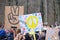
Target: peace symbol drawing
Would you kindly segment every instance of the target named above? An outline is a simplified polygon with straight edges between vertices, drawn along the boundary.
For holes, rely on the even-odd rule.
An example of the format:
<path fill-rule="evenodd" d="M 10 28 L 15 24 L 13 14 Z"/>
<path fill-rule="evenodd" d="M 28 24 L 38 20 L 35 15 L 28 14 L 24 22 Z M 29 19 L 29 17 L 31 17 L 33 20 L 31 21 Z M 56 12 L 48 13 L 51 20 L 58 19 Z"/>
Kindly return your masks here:
<path fill-rule="evenodd" d="M 38 24 L 38 18 L 35 16 L 29 16 L 26 21 L 27 26 L 30 28 L 36 28 Z"/>

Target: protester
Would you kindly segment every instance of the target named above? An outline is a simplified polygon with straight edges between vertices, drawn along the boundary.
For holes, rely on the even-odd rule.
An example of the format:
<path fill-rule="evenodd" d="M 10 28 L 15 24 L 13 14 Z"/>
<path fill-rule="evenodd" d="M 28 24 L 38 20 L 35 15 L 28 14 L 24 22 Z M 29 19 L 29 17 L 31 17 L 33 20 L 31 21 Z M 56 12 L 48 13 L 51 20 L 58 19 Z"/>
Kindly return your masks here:
<path fill-rule="evenodd" d="M 0 40 L 4 39 L 5 37 L 6 39 L 6 32 L 2 27 L 2 25 L 0 25 Z"/>
<path fill-rule="evenodd" d="M 17 29 L 16 34 L 15 40 L 24 40 L 26 38 L 21 34 L 21 30 L 19 29 Z"/>
<path fill-rule="evenodd" d="M 9 33 L 8 37 L 8 40 L 14 40 L 14 30 L 12 29 L 10 29 L 8 35 Z"/>
<path fill-rule="evenodd" d="M 25 40 L 32 40 L 29 33 L 26 33 L 25 38 Z"/>

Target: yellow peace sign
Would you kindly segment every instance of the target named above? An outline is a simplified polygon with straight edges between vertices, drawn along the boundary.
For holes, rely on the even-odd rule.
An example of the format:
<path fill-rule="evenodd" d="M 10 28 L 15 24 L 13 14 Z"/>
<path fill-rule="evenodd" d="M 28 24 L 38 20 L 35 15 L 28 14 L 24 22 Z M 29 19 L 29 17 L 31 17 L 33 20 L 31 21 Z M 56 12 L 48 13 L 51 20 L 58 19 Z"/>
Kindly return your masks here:
<path fill-rule="evenodd" d="M 26 21 L 27 26 L 30 28 L 36 28 L 36 27 L 38 24 L 38 18 L 35 16 L 29 16 Z"/>

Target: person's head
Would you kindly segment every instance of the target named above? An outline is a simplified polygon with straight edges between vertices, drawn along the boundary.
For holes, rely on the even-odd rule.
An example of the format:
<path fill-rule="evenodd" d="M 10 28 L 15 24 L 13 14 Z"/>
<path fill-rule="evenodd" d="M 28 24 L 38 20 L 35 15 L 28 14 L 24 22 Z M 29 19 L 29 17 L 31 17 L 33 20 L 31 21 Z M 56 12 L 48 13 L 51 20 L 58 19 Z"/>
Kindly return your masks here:
<path fill-rule="evenodd" d="M 9 30 L 11 34 L 12 32 L 13 34 L 14 30 L 12 28 Z"/>
<path fill-rule="evenodd" d="M 10 31 L 7 29 L 5 29 L 5 32 L 8 33 Z"/>
<path fill-rule="evenodd" d="M 25 37 L 28 38 L 30 38 L 30 34 L 28 33 L 26 33 Z"/>
<path fill-rule="evenodd" d="M 39 33 L 39 31 L 34 32 L 37 33 Z"/>
<path fill-rule="evenodd" d="M 21 29 L 17 29 L 16 32 L 16 34 L 21 33 Z"/>

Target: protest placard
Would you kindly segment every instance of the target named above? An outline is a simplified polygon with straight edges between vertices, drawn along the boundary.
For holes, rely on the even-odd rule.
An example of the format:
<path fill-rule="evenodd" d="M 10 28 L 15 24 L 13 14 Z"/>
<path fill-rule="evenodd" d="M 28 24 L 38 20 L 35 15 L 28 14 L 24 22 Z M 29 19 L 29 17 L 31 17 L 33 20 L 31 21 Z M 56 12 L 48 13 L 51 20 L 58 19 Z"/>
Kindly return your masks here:
<path fill-rule="evenodd" d="M 30 32 L 32 28 L 34 31 L 40 31 L 43 26 L 41 13 L 31 13 L 33 14 L 21 15 L 19 16 L 20 24 L 21 31 L 22 30 L 24 30 L 24 32 Z"/>
<path fill-rule="evenodd" d="M 58 28 L 48 28 L 47 31 L 46 36 L 46 40 L 58 40 L 58 30 L 59 32 Z"/>
<path fill-rule="evenodd" d="M 23 15 L 24 13 L 24 6 L 5 6 L 5 26 L 3 26 L 7 29 L 10 29 L 13 25 L 13 27 L 17 27 L 18 28 L 20 24 L 19 23 L 19 17 L 18 19 L 19 15 Z"/>

